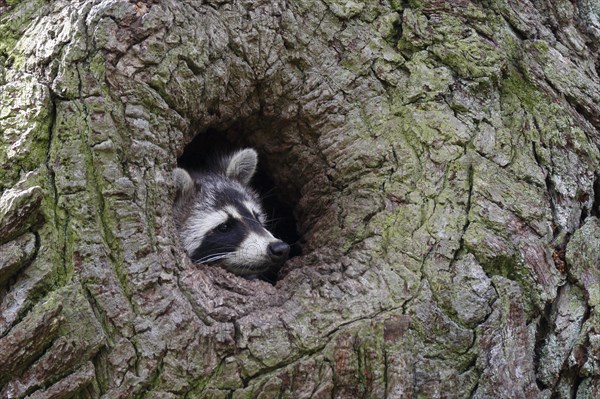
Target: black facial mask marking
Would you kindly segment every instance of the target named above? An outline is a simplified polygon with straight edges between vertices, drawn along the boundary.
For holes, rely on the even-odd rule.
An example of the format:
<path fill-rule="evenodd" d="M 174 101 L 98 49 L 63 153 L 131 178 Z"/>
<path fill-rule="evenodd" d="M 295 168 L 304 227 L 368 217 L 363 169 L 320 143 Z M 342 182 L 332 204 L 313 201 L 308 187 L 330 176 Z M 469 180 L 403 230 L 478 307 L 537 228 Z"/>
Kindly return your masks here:
<path fill-rule="evenodd" d="M 230 226 L 229 230 L 225 232 L 219 231 L 218 226 L 206 235 L 200 246 L 191 254 L 191 258 L 194 263 L 213 263 L 221 259 L 211 259 L 219 255 L 223 255 L 234 252 L 240 248 L 241 244 L 246 238 L 248 233 L 248 229 L 244 227 L 244 224 L 230 217 L 229 217 L 226 223 Z"/>

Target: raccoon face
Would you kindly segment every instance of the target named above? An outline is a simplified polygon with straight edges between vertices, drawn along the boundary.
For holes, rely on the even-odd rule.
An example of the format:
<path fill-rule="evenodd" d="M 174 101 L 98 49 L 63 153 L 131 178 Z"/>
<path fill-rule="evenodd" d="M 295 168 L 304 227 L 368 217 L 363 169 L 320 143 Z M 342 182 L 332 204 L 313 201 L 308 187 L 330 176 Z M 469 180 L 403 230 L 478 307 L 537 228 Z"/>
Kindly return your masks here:
<path fill-rule="evenodd" d="M 264 227 L 265 217 L 257 195 L 247 185 L 255 172 L 257 161 L 256 152 L 250 148 L 235 153 L 218 161 L 213 168 L 207 171 L 191 175 L 186 171 L 178 168 L 174 172 L 174 176 L 177 192 L 174 208 L 175 221 L 184 247 L 193 262 L 220 266 L 238 275 L 252 275 L 262 273 L 272 266 L 283 262 L 287 259 L 290 247 L 284 242 L 277 239 Z"/>

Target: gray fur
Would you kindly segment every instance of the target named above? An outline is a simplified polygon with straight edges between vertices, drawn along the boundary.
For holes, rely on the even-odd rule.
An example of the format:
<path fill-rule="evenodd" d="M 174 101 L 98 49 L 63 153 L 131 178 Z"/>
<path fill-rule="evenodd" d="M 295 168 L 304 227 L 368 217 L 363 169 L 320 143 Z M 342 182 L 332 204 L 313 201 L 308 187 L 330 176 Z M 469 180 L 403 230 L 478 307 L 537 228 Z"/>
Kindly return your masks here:
<path fill-rule="evenodd" d="M 173 172 L 173 178 L 175 183 L 177 195 L 182 198 L 186 198 L 190 197 L 194 195 L 196 191 L 196 187 L 195 183 L 191 177 L 188 172 L 180 168 L 176 168 Z"/>
<path fill-rule="evenodd" d="M 272 236 L 264 227 L 265 217 L 257 194 L 247 185 L 256 171 L 257 155 L 253 149 L 246 149 L 218 159 L 209 170 L 189 172 L 179 168 L 175 169 L 173 173 L 176 190 L 176 197 L 174 205 L 174 218 L 183 246 L 195 263 L 217 264 L 238 275 L 254 275 L 262 272 L 274 264 L 280 263 L 286 259 L 289 248 L 286 244 Z M 222 225 L 235 226 L 229 231 L 221 231 Z M 273 249 L 279 249 L 278 254 L 273 255 Z"/>
<path fill-rule="evenodd" d="M 250 181 L 256 170 L 258 160 L 258 156 L 255 150 L 251 149 L 245 149 L 236 152 L 226 159 L 227 166 L 226 169 L 226 176 L 230 178 L 238 180 L 243 184 L 247 185 Z"/>

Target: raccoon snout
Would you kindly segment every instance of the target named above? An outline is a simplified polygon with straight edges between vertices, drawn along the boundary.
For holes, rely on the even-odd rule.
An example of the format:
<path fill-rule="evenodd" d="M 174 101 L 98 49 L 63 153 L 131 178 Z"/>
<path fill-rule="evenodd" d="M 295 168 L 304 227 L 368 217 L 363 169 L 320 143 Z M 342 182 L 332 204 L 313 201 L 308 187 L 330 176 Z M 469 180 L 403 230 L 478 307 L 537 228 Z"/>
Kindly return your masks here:
<path fill-rule="evenodd" d="M 268 244 L 268 254 L 270 258 L 273 262 L 281 263 L 285 261 L 287 258 L 290 250 L 290 246 L 286 243 L 282 241 L 278 241 Z"/>

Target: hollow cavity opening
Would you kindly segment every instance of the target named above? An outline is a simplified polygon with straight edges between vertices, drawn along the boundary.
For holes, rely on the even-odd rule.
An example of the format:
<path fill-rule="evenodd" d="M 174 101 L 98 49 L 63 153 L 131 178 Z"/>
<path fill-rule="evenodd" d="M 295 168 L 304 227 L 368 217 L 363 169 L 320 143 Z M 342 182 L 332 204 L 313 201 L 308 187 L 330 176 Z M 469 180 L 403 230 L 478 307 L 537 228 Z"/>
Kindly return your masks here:
<path fill-rule="evenodd" d="M 267 216 L 266 227 L 275 237 L 289 244 L 290 248 L 288 260 L 302 254 L 301 237 L 298 231 L 296 220 L 294 213 L 294 207 L 297 202 L 296 194 L 287 192 L 285 187 L 277 185 L 272 171 L 267 168 L 269 154 L 260 151 L 259 146 L 253 144 L 245 139 L 245 135 L 230 131 L 222 131 L 214 129 L 208 129 L 195 137 L 184 149 L 183 153 L 178 159 L 178 166 L 188 170 L 203 170 L 207 168 L 207 163 L 216 156 L 230 153 L 236 150 L 251 147 L 258 151 L 259 159 L 258 168 L 249 185 L 259 194 L 262 206 Z M 280 266 L 271 268 L 257 277 L 260 279 L 275 284 L 279 277 Z"/>

